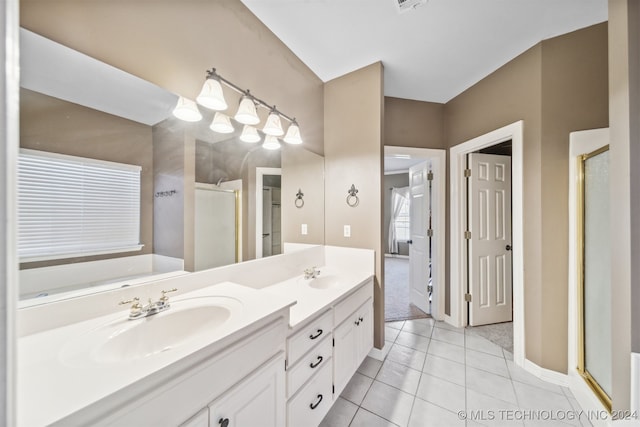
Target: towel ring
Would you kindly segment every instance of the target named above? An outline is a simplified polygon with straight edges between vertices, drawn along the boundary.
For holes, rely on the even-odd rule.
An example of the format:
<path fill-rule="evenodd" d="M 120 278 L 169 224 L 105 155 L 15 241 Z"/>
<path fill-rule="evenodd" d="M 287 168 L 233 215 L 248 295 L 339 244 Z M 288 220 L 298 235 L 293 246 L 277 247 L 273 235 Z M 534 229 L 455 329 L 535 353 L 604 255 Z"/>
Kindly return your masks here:
<path fill-rule="evenodd" d="M 294 204 L 296 207 L 297 208 L 301 209 L 304 205 L 304 201 L 303 198 L 304 194 L 301 191 L 301 189 L 299 189 L 296 195 L 296 200 L 295 198 Z"/>
<path fill-rule="evenodd" d="M 355 207 L 358 206 L 359 202 L 359 197 L 357 196 L 358 190 L 356 189 L 354 184 L 352 184 L 352 185 L 348 191 L 348 196 L 346 197 L 346 201 L 347 205 L 351 207 Z"/>

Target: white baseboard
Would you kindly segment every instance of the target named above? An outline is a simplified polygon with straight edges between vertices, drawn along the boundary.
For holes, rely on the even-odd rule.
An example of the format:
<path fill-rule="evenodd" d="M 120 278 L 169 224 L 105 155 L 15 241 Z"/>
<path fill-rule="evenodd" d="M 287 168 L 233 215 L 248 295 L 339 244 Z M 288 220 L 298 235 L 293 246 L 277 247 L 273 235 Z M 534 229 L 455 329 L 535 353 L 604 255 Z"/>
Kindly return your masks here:
<path fill-rule="evenodd" d="M 385 342 L 385 344 L 382 349 L 378 349 L 374 347 L 369 353 L 368 356 L 380 361 L 384 361 L 391 348 L 391 343 L 389 342 Z"/>
<path fill-rule="evenodd" d="M 545 381 L 564 387 L 568 387 L 570 382 L 567 374 L 559 373 L 559 372 L 543 368 L 531 361 L 525 358 L 523 368 L 533 375 Z"/>

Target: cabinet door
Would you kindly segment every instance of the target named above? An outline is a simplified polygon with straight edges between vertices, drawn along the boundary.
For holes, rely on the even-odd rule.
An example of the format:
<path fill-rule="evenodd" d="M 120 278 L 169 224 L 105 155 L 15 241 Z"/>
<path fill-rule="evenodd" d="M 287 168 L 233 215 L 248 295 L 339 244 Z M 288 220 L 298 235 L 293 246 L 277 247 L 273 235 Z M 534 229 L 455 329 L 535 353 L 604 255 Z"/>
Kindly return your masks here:
<path fill-rule="evenodd" d="M 355 321 L 353 316 L 349 316 L 342 324 L 335 329 L 334 334 L 335 341 L 334 354 L 334 380 L 335 392 L 334 396 L 339 396 L 342 391 L 358 367 L 358 341 Z"/>
<path fill-rule="evenodd" d="M 255 373 L 226 392 L 209 406 L 210 418 L 209 427 L 243 427 L 247 426 L 280 427 L 285 424 L 285 390 L 284 355 L 276 358 L 261 368 Z"/>
<path fill-rule="evenodd" d="M 372 304 L 372 300 L 368 300 L 357 312 L 359 323 L 356 328 L 358 344 L 357 354 L 357 366 L 359 366 L 369 353 L 373 347 L 373 327 Z"/>

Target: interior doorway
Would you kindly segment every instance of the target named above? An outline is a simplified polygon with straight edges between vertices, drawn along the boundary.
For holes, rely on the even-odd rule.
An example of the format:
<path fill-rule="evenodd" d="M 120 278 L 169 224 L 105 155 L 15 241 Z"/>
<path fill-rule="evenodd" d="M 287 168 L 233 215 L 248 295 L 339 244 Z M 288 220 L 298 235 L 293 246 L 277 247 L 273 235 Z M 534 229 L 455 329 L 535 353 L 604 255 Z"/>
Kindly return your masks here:
<path fill-rule="evenodd" d="M 281 168 L 270 168 L 258 167 L 256 170 L 256 205 L 255 226 L 256 234 L 255 238 L 256 252 L 256 258 L 259 258 L 281 254 L 282 250 L 281 213 Z"/>
<path fill-rule="evenodd" d="M 387 147 L 385 149 L 384 174 L 384 221 L 383 226 L 385 257 L 385 321 L 392 321 L 412 319 L 431 316 L 440 320 L 444 307 L 444 256 L 445 158 L 444 150 L 423 149 L 403 147 Z"/>
<path fill-rule="evenodd" d="M 510 252 L 512 260 L 512 301 L 513 322 L 512 320 L 514 362 L 520 366 L 524 366 L 524 306 L 523 267 L 523 163 L 522 159 L 523 141 L 523 122 L 519 121 L 451 148 L 450 153 L 450 214 L 451 218 L 450 237 L 450 313 L 446 318 L 447 322 L 458 327 L 468 326 L 469 316 L 467 302 L 469 266 L 467 252 L 467 231 L 469 231 L 467 221 L 467 180 L 465 174 L 469 154 L 510 141 L 511 141 L 511 213 L 512 226 Z"/>

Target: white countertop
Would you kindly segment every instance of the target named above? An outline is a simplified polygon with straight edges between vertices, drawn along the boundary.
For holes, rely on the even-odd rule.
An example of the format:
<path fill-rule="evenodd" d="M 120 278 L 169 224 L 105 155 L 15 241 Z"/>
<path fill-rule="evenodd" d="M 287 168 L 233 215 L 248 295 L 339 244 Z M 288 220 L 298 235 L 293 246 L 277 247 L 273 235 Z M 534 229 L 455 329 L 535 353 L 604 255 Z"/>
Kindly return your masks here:
<path fill-rule="evenodd" d="M 296 304 L 290 308 L 289 326 L 294 329 L 308 319 L 331 305 L 337 300 L 354 290 L 374 276 L 371 272 L 359 271 L 354 271 L 346 272 L 324 267 L 320 267 L 321 274 L 317 278 L 325 278 L 329 276 L 337 276 L 339 284 L 330 288 L 322 289 L 315 288 L 309 285 L 313 279 L 307 280 L 302 275 L 273 285 L 263 289 L 266 293 L 270 293 L 284 297 L 288 296 L 296 299 Z"/>
<path fill-rule="evenodd" d="M 149 357 L 124 362 L 102 363 L 96 362 L 70 363 L 68 358 L 61 357 L 69 343 L 105 324 L 122 321 L 127 323 L 128 308 L 113 314 L 23 337 L 18 340 L 18 425 L 31 427 L 50 424 L 74 413 L 152 374 L 175 371 L 188 356 L 201 351 L 214 352 L 221 342 L 258 321 L 294 303 L 292 296 L 266 293 L 230 282 L 226 282 L 177 296 L 171 300 L 176 303 L 189 298 L 216 296 L 240 301 L 241 309 L 229 318 L 227 322 L 215 329 L 168 351 L 162 352 Z M 170 309 L 152 317 L 171 313 Z M 145 321 L 141 319 L 132 322 Z"/>

